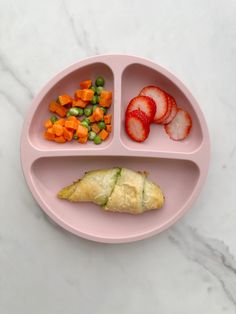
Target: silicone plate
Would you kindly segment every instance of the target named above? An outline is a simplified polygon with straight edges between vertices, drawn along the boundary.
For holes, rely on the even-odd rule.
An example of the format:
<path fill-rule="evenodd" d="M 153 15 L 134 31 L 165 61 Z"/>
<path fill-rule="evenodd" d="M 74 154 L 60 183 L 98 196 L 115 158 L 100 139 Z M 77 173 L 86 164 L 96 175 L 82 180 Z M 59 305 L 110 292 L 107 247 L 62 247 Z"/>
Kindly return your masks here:
<path fill-rule="evenodd" d="M 34 100 L 25 121 L 22 133 L 21 144 L 21 158 L 23 171 L 28 185 L 34 197 L 43 210 L 58 224 L 72 233 L 91 240 L 114 243 L 135 241 L 158 233 L 170 226 L 182 216 L 191 206 L 199 194 L 208 171 L 210 151 L 209 146 L 209 136 L 205 120 L 197 102 L 180 80 L 158 65 L 142 58 L 124 55 L 104 55 L 89 58 L 71 65 L 49 81 Z M 47 141 L 43 139 L 43 121 L 49 116 L 48 103 L 62 93 L 68 93 L 73 95 L 74 90 L 78 88 L 79 81 L 90 78 L 94 80 L 97 75 L 105 76 L 106 88 L 113 91 L 114 101 L 111 110 L 113 114 L 113 131 L 109 139 L 98 146 L 88 143 L 84 145 L 73 142 L 62 144 Z M 137 216 L 125 214 L 103 212 L 99 207 L 91 203 L 72 203 L 60 200 L 56 197 L 56 193 L 63 187 L 70 184 L 83 175 L 86 170 L 122 166 L 135 170 L 148 171 L 150 179 L 158 183 L 163 190 L 166 198 L 165 206 L 159 210 L 154 210 Z M 124 130 L 124 114 L 127 103 L 146 85 L 157 85 L 174 96 L 179 107 L 186 109 L 191 115 L 193 122 L 193 126 L 189 136 L 186 140 L 177 142 L 169 139 L 162 126 L 152 124 L 149 138 L 143 143 L 137 143 L 130 140 Z"/>

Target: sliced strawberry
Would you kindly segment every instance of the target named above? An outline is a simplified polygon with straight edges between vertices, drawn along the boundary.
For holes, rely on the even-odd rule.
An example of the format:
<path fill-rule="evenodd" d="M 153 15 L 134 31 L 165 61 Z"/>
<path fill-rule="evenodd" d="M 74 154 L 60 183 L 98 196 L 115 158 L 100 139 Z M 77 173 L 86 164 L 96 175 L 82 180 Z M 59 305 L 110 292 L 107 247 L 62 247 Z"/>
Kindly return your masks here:
<path fill-rule="evenodd" d="M 176 140 L 181 140 L 185 139 L 188 135 L 191 129 L 192 125 L 192 121 L 190 115 L 184 110 L 180 108 L 178 108 L 177 111 L 177 113 L 173 120 L 168 124 L 165 125 L 165 130 L 171 139 Z"/>
<path fill-rule="evenodd" d="M 138 97 L 134 97 L 129 103 L 126 110 L 126 114 L 127 113 L 138 109 L 142 111 L 146 114 L 149 119 L 150 122 L 152 122 L 154 118 L 156 111 L 156 105 L 153 99 L 147 96 L 136 96 Z"/>
<path fill-rule="evenodd" d="M 164 116 L 160 119 L 159 120 L 158 124 L 159 122 L 159 124 L 163 124 L 164 122 L 169 116 L 171 112 L 172 106 L 172 100 L 170 96 L 166 93 L 167 99 L 167 110 Z"/>
<path fill-rule="evenodd" d="M 168 95 L 170 100 L 171 100 L 171 111 L 169 115 L 162 123 L 163 124 L 167 124 L 171 122 L 173 120 L 177 113 L 177 105 L 175 100 L 172 96 Z"/>
<path fill-rule="evenodd" d="M 165 115 L 168 109 L 168 101 L 167 96 L 165 92 L 159 88 L 155 86 L 149 86 L 145 87 L 141 90 L 140 95 L 145 96 L 151 97 L 154 101 L 156 105 L 156 113 L 154 117 L 154 123 L 160 123 L 160 121 Z"/>
<path fill-rule="evenodd" d="M 133 140 L 138 142 L 142 142 L 145 141 L 148 136 L 150 131 L 150 127 L 149 120 L 147 116 L 143 111 L 139 110 L 136 110 L 129 112 L 126 114 L 125 127 L 127 133 L 129 137 Z"/>

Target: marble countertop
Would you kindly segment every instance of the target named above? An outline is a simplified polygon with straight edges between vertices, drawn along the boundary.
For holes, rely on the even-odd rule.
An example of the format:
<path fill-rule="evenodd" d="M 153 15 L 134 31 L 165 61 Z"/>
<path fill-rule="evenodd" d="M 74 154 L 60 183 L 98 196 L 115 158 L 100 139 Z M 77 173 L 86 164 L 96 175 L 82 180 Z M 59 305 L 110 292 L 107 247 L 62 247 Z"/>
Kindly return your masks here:
<path fill-rule="evenodd" d="M 236 85 L 236 2 L 219 0 L 141 1 L 107 1 L 80 1 L 72 0 L 58 1 L 0 0 L 0 125 L 1 135 L 0 162 L 0 310 L 1 314 L 33 314 L 113 313 L 146 314 L 162 313 L 169 314 L 202 313 L 215 314 L 224 313 L 231 314 L 236 313 L 236 209 L 235 201 L 236 169 Z M 88 56 L 112 52 L 131 54 L 146 57 L 167 68 L 185 83 L 199 102 L 208 124 L 212 145 L 212 156 L 208 178 L 201 194 L 194 206 L 181 220 L 168 230 L 154 237 L 134 243 L 113 245 L 99 244 L 73 236 L 50 222 L 31 196 L 24 180 L 20 165 L 19 142 L 23 120 L 34 96 L 54 74 L 73 62 Z"/>

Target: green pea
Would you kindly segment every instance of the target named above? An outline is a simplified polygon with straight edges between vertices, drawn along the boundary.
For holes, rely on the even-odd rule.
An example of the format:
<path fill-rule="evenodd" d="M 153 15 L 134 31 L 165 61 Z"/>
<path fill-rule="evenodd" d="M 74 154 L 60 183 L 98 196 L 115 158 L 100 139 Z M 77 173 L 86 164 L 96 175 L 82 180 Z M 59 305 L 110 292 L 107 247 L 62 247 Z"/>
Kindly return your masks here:
<path fill-rule="evenodd" d="M 96 133 L 92 131 L 90 131 L 88 135 L 88 139 L 92 141 L 93 141 L 96 136 Z"/>
<path fill-rule="evenodd" d="M 80 111 L 79 108 L 75 107 L 69 109 L 69 114 L 72 116 L 78 116 Z"/>
<path fill-rule="evenodd" d="M 82 116 L 84 114 L 84 110 L 81 108 L 77 108 L 78 110 L 78 116 Z"/>
<path fill-rule="evenodd" d="M 84 111 L 84 113 L 87 117 L 91 115 L 92 113 L 92 108 L 85 108 Z"/>
<path fill-rule="evenodd" d="M 98 94 L 99 96 L 104 89 L 102 86 L 98 86 L 96 89 L 97 96 Z"/>
<path fill-rule="evenodd" d="M 71 115 L 69 111 L 68 111 L 66 115 L 68 117 L 72 116 Z"/>
<path fill-rule="evenodd" d="M 82 120 L 81 125 L 85 127 L 89 130 L 91 130 L 91 128 L 89 124 L 85 121 L 83 121 Z"/>
<path fill-rule="evenodd" d="M 100 107 L 100 110 L 101 108 L 104 112 L 104 116 L 107 112 L 107 108 L 103 107 Z"/>
<path fill-rule="evenodd" d="M 52 115 L 50 119 L 52 123 L 54 123 L 59 119 L 54 115 Z"/>
<path fill-rule="evenodd" d="M 95 95 L 96 92 L 96 86 L 93 85 L 90 87 L 91 91 L 92 89 Z"/>
<path fill-rule="evenodd" d="M 89 126 L 90 124 L 90 120 L 87 118 L 85 118 L 81 121 L 84 122 L 86 122 Z"/>
<path fill-rule="evenodd" d="M 93 108 L 93 113 L 95 111 L 98 106 L 96 105 L 94 105 Z"/>
<path fill-rule="evenodd" d="M 97 77 L 95 82 L 96 86 L 104 86 L 105 82 L 104 78 L 101 76 L 99 76 Z"/>
<path fill-rule="evenodd" d="M 96 135 L 94 139 L 94 143 L 97 145 L 101 143 L 102 141 L 101 137 L 98 135 Z"/>
<path fill-rule="evenodd" d="M 96 105 L 97 101 L 97 97 L 98 96 L 94 95 L 91 101 L 92 104 L 95 105 Z"/>
<path fill-rule="evenodd" d="M 101 130 L 106 128 L 106 124 L 102 121 L 101 120 L 98 124 L 99 129 Z"/>
<path fill-rule="evenodd" d="M 73 139 L 78 140 L 78 137 L 75 133 L 73 136 Z"/>

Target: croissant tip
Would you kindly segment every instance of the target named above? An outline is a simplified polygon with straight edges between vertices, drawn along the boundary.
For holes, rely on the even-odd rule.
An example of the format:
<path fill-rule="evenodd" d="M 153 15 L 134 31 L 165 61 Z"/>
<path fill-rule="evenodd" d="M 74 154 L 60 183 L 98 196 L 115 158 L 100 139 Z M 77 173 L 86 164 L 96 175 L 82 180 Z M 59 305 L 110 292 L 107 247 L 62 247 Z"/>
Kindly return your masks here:
<path fill-rule="evenodd" d="M 57 193 L 57 197 L 61 199 L 66 199 L 67 197 L 67 191 L 64 190 L 66 189 L 63 189 Z"/>

